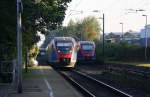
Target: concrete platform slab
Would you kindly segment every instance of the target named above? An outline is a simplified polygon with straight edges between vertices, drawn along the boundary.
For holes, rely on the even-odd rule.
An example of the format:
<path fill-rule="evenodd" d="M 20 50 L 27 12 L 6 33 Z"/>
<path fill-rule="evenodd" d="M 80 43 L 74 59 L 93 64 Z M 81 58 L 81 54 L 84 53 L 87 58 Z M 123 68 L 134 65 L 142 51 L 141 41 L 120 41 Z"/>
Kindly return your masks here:
<path fill-rule="evenodd" d="M 21 94 L 19 94 L 15 91 L 9 91 L 8 97 L 81 97 L 83 96 L 72 87 L 74 86 L 72 86 L 64 79 L 55 71 L 49 66 L 36 66 L 38 67 L 29 70 L 29 73 L 24 75 L 23 82 L 23 93 Z"/>

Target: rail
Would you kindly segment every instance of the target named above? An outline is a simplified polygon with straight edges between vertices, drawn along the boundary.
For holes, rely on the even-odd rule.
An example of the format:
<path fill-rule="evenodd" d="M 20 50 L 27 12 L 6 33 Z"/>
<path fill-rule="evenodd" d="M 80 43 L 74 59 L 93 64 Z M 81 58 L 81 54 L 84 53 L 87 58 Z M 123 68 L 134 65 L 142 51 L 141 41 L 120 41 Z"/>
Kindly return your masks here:
<path fill-rule="evenodd" d="M 79 89 L 82 94 L 87 97 L 97 97 L 95 95 L 88 91 L 88 90 L 78 83 L 73 79 L 72 78 L 67 76 L 64 72 L 58 72 L 67 80 L 78 89 Z"/>
<path fill-rule="evenodd" d="M 116 89 L 116 88 L 109 85 L 103 82 L 92 77 L 81 72 L 73 70 L 75 71 L 73 72 L 75 72 L 85 77 L 87 77 L 87 78 L 92 80 L 98 83 L 103 85 L 104 86 L 109 88 L 115 92 L 116 92 L 123 96 L 128 97 L 132 97 L 132 96 L 118 89 Z"/>
<path fill-rule="evenodd" d="M 95 79 L 90 76 L 89 76 L 86 74 L 82 73 L 78 71 L 72 70 L 74 71 L 59 71 L 59 72 L 65 79 L 69 80 L 69 83 L 70 81 L 72 85 L 73 85 L 78 89 L 79 89 L 82 94 L 86 96 L 84 97 L 96 97 L 104 95 L 102 96 L 104 97 L 109 97 L 107 96 L 112 97 L 132 97 L 132 96 L 124 92 L 109 85 L 101 81 Z"/>

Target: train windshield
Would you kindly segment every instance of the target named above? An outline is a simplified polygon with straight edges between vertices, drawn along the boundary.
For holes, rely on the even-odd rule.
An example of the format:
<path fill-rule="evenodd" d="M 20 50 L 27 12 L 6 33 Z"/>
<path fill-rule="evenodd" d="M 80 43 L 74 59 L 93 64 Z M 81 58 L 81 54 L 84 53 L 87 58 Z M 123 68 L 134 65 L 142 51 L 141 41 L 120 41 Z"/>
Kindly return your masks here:
<path fill-rule="evenodd" d="M 58 42 L 57 45 L 58 50 L 60 50 L 62 52 L 70 51 L 72 48 L 73 44 L 70 42 Z"/>
<path fill-rule="evenodd" d="M 68 42 L 64 43 L 65 42 L 60 43 L 62 42 L 58 42 L 57 45 L 57 46 L 62 47 L 62 46 L 65 47 L 72 46 L 72 43 Z"/>
<path fill-rule="evenodd" d="M 89 50 L 87 51 L 92 50 L 93 50 L 93 45 L 85 44 L 86 45 L 82 45 L 82 49 L 85 50 Z"/>

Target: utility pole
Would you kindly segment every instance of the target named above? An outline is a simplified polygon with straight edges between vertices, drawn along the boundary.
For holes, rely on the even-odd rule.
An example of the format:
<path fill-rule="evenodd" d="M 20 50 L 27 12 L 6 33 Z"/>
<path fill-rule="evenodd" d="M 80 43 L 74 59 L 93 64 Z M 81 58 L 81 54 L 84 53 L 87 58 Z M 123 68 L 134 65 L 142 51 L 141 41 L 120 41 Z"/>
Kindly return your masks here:
<path fill-rule="evenodd" d="M 105 16 L 103 12 L 103 17 L 101 17 L 99 18 L 103 20 L 103 35 L 102 44 L 103 42 L 102 47 L 103 45 L 102 50 L 103 61 L 104 63 L 105 58 L 105 52 L 104 47 L 105 49 L 104 45 L 105 47 Z M 91 12 L 99 12 L 100 14 L 100 11 L 98 10 L 94 10 Z"/>
<path fill-rule="evenodd" d="M 103 19 L 102 17 L 103 21 L 103 51 L 102 49 L 103 55 L 103 62 L 105 59 L 104 47 L 105 45 L 105 16 L 103 12 Z"/>
<path fill-rule="evenodd" d="M 17 89 L 18 93 L 22 93 L 22 32 L 21 17 L 22 8 L 22 4 L 21 0 L 17 0 L 17 5 L 16 3 L 17 9 L 17 65 L 18 69 L 17 67 L 18 73 L 17 71 L 18 75 L 17 73 L 18 78 L 17 76 L 18 79 L 17 80 Z"/>
<path fill-rule="evenodd" d="M 145 58 L 145 61 L 147 61 L 147 15 L 141 15 L 144 16 L 146 21 L 145 22 L 145 50 L 144 54 Z"/>

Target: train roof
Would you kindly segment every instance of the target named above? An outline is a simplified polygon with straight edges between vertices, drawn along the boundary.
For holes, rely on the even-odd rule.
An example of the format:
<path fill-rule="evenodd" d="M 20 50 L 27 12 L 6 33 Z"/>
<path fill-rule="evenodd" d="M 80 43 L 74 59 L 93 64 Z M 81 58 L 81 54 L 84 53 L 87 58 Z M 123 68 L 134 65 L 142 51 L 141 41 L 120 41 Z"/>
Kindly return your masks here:
<path fill-rule="evenodd" d="M 92 41 L 79 41 L 80 44 L 96 44 Z"/>
<path fill-rule="evenodd" d="M 54 37 L 55 40 L 74 40 L 74 38 L 70 37 Z"/>
<path fill-rule="evenodd" d="M 54 37 L 54 41 L 68 41 L 69 42 L 70 41 L 74 43 L 75 45 L 76 43 L 76 42 L 74 38 L 70 37 Z"/>

